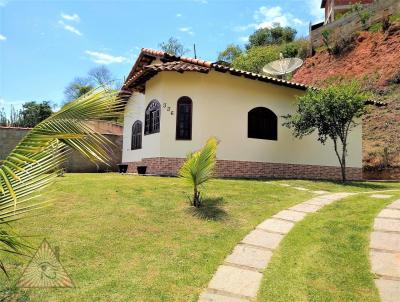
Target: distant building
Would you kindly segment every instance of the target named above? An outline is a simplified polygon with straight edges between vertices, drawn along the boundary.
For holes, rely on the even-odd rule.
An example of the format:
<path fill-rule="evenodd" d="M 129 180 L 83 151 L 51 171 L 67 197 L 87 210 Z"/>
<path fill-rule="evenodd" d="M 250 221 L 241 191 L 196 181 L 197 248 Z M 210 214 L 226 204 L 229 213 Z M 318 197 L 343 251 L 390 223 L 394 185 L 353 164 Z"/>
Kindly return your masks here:
<path fill-rule="evenodd" d="M 351 10 L 352 5 L 357 4 L 355 3 L 366 4 L 364 5 L 370 4 L 374 2 L 374 0 L 322 0 L 321 7 L 325 9 L 325 24 L 330 23 L 336 20 L 338 15 L 344 14 L 350 10 Z"/>

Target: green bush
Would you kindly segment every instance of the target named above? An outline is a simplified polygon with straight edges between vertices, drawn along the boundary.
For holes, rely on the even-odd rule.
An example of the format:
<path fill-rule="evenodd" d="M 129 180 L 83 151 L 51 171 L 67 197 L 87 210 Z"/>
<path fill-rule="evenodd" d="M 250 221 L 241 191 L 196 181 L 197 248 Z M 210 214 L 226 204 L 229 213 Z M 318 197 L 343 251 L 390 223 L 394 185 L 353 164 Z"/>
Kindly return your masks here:
<path fill-rule="evenodd" d="M 264 65 L 279 59 L 279 55 L 281 50 L 281 47 L 277 45 L 271 45 L 267 46 L 258 46 L 250 48 L 247 52 L 242 54 L 235 59 L 232 63 L 232 67 L 256 73 L 261 73 Z"/>
<path fill-rule="evenodd" d="M 308 40 L 304 38 L 302 38 L 289 43 L 282 45 L 282 47 L 281 51 L 285 58 L 286 57 L 298 57 L 302 59 L 303 59 L 307 58 L 309 50 L 310 45 Z"/>

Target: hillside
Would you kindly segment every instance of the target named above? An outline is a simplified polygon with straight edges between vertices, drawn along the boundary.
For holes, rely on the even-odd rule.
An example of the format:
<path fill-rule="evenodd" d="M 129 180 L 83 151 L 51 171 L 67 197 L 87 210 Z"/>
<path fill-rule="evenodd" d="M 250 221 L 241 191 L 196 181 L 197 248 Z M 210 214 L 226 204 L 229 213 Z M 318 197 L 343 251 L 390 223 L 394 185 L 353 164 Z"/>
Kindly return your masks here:
<path fill-rule="evenodd" d="M 363 119 L 363 152 L 364 178 L 395 178 L 400 179 L 400 23 L 394 23 L 386 33 L 380 32 L 361 32 L 346 47 L 339 55 L 332 55 L 326 50 L 322 50 L 306 60 L 304 65 L 296 73 L 293 77 L 294 81 L 311 85 L 318 87 L 345 79 L 358 79 L 363 85 L 365 89 L 374 93 L 376 100 L 385 102 L 388 106 L 380 108 L 370 106 Z"/>

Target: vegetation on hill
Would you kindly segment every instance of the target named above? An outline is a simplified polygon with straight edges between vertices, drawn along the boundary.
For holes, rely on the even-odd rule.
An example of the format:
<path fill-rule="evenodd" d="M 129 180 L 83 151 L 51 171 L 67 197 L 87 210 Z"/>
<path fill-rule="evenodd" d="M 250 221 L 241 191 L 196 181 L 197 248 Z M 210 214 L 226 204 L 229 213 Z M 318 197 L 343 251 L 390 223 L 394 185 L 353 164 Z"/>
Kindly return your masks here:
<path fill-rule="evenodd" d="M 388 106 L 384 107 L 369 106 L 363 118 L 363 153 L 364 177 L 371 178 L 400 178 L 400 172 L 400 50 L 400 23 L 396 21 L 398 17 L 394 16 L 389 20 L 383 20 L 371 26 L 368 31 L 356 33 L 349 39 L 337 41 L 331 41 L 331 46 L 336 47 L 336 51 L 332 53 L 327 47 L 318 50 L 315 55 L 307 59 L 304 65 L 293 75 L 293 81 L 320 87 L 335 83 L 357 79 L 362 85 L 364 90 L 373 93 L 373 100 L 385 102 Z"/>
<path fill-rule="evenodd" d="M 308 51 L 308 41 L 303 38 L 295 39 L 296 33 L 297 33 L 295 29 L 288 27 L 283 27 L 276 23 L 272 28 L 264 28 L 256 30 L 249 38 L 249 42 L 244 49 L 237 45 L 231 44 L 227 46 L 227 48 L 219 53 L 218 60 L 221 60 L 230 63 L 232 67 L 239 69 L 257 73 L 262 73 L 262 68 L 267 64 L 275 60 L 279 59 L 281 52 L 286 57 L 295 57 L 306 58 Z"/>

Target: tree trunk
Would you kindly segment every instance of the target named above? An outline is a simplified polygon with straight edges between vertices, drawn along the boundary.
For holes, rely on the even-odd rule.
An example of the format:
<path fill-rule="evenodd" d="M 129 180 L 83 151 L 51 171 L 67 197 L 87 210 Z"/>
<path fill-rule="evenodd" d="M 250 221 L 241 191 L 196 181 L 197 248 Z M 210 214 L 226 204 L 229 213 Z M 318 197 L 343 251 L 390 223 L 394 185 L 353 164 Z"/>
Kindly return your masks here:
<path fill-rule="evenodd" d="M 342 182 L 346 182 L 346 160 L 347 146 L 347 142 L 345 141 L 343 142 L 342 143 L 342 158 L 341 162 L 342 178 Z"/>
<path fill-rule="evenodd" d="M 197 186 L 195 186 L 194 189 L 193 204 L 193 206 L 197 208 L 200 207 L 200 193 L 197 188 Z"/>
<path fill-rule="evenodd" d="M 337 139 L 335 138 L 336 139 L 332 139 L 334 143 L 334 149 L 339 161 L 341 169 L 342 181 L 342 182 L 346 182 L 346 158 L 345 160 L 346 152 L 346 142 L 344 143 L 342 143 L 342 154 L 340 155 L 337 147 Z"/>

